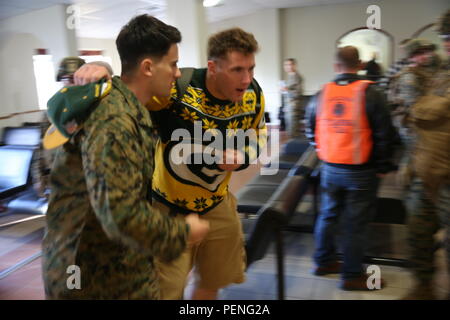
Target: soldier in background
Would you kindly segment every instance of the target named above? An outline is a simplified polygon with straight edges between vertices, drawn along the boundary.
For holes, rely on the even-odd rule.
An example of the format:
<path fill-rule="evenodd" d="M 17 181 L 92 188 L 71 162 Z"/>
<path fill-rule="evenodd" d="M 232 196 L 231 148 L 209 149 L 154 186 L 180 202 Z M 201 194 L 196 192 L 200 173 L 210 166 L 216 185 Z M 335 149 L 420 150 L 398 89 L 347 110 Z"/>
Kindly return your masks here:
<path fill-rule="evenodd" d="M 312 272 L 316 275 L 324 275 L 334 273 L 341 273 L 342 280 L 340 287 L 345 290 L 370 290 L 363 265 L 365 247 L 367 242 L 367 227 L 374 217 L 378 184 L 378 180 L 391 170 L 391 154 L 392 132 L 390 115 L 386 107 L 384 97 L 372 82 L 357 75 L 360 66 L 359 53 L 355 46 L 338 47 L 334 65 L 337 76 L 333 81 L 326 84 L 321 91 L 312 98 L 307 109 L 306 134 L 318 152 L 318 156 L 323 162 L 321 169 L 321 185 L 322 193 L 321 208 L 314 231 L 316 243 L 314 257 L 315 266 Z M 339 221 L 342 221 L 343 242 L 343 265 L 337 261 L 337 248 L 335 236 L 339 228 Z M 381 278 L 380 285 L 380 290 L 384 282 Z"/>
<path fill-rule="evenodd" d="M 364 66 L 364 70 L 366 71 L 366 78 L 371 81 L 378 82 L 382 76 L 382 68 L 380 64 L 376 62 L 377 60 L 377 54 L 375 51 L 372 55 L 372 59 L 370 61 L 366 62 Z"/>
<path fill-rule="evenodd" d="M 287 93 L 287 101 L 284 107 L 284 114 L 286 130 L 291 138 L 298 138 L 304 136 L 304 127 L 303 122 L 305 110 L 302 102 L 303 88 L 303 80 L 297 70 L 297 61 L 293 58 L 284 59 L 284 69 L 287 74 L 286 86 L 281 89 Z"/>
<path fill-rule="evenodd" d="M 387 98 L 388 96 L 389 98 L 389 86 L 391 81 L 396 78 L 396 77 L 403 69 L 409 65 L 409 61 L 407 56 L 404 56 L 391 64 L 387 70 L 384 74 L 384 75 L 378 82 L 378 86 L 386 91 Z M 400 48 L 403 53 L 405 44 L 409 42 L 412 39 L 407 38 L 399 42 L 399 48 Z M 390 104 L 391 103 L 388 98 L 388 102 Z"/>
<path fill-rule="evenodd" d="M 435 270 L 434 259 L 436 244 L 435 235 L 441 227 L 446 227 L 444 243 L 447 253 L 447 267 L 450 269 L 450 160 L 450 59 L 450 10 L 448 10 L 439 23 L 438 32 L 443 41 L 444 48 L 447 54 L 447 60 L 427 83 L 424 87 L 428 88 L 410 109 L 410 120 L 417 139 L 409 160 L 399 172 L 399 178 L 403 181 L 411 181 L 410 201 L 407 201 L 409 208 L 408 231 L 413 275 L 416 281 L 415 285 L 411 291 L 404 299 L 436 299 L 436 293 L 432 282 Z"/>
<path fill-rule="evenodd" d="M 58 73 L 56 79 L 56 81 L 61 82 L 65 87 L 74 85 L 74 81 L 73 78 L 74 74 L 81 66 L 85 64 L 85 60 L 82 59 L 78 57 L 65 57 L 60 63 Z"/>
<path fill-rule="evenodd" d="M 413 134 L 410 129 L 409 120 L 409 114 L 411 106 L 416 103 L 417 99 L 424 95 L 429 84 L 429 80 L 438 69 L 438 66 L 434 57 L 435 45 L 423 39 L 411 39 L 405 46 L 405 50 L 409 59 L 410 64 L 398 75 L 397 89 L 393 89 L 395 97 L 393 100 L 397 107 L 393 113 L 394 123 L 399 130 L 401 138 L 405 145 L 407 152 L 414 143 L 414 139 Z"/>
<path fill-rule="evenodd" d="M 41 142 L 39 149 L 35 152 L 32 164 L 31 171 L 32 180 L 34 189 L 39 198 L 48 198 L 50 193 L 49 182 L 50 169 L 54 159 L 55 154 L 55 150 L 45 150 Z M 74 86 L 73 77 L 76 70 L 80 67 L 85 64 L 85 60 L 78 57 L 65 57 L 60 63 L 58 72 L 56 77 L 56 81 L 61 82 L 66 87 Z M 43 138 L 47 129 L 50 125 L 46 111 L 42 116 L 41 120 L 39 123 L 41 130 L 41 137 Z"/>

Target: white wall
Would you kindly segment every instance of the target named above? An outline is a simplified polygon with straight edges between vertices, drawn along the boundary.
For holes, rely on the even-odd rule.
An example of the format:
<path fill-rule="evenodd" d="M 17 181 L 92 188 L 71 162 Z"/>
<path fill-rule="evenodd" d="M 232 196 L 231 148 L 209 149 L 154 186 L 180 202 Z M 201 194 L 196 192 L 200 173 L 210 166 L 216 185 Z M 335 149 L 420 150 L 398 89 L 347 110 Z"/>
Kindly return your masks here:
<path fill-rule="evenodd" d="M 112 61 L 112 68 L 115 75 L 121 75 L 121 64 L 119 55 L 115 43 L 115 39 L 107 39 L 85 38 L 78 38 L 78 50 L 103 50 L 103 55 L 111 57 Z"/>
<path fill-rule="evenodd" d="M 5 116 L 12 113 L 38 109 L 38 100 L 34 75 L 33 60 L 34 50 L 38 48 L 48 49 L 53 58 L 54 66 L 57 71 L 57 65 L 63 57 L 76 54 L 76 44 L 75 31 L 67 29 L 65 23 L 66 18 L 65 5 L 57 5 L 55 6 L 2 20 L 0 22 L 0 95 L 1 99 L 0 116 Z M 41 114 L 36 113 L 5 120 L 0 120 L 0 128 L 10 125 L 19 125 L 25 121 L 36 121 Z"/>
<path fill-rule="evenodd" d="M 260 52 L 256 54 L 256 59 L 255 78 L 261 86 L 264 93 L 266 104 L 266 111 L 270 112 L 270 115 L 273 123 L 277 123 L 278 110 L 280 105 L 279 82 L 281 75 L 281 71 L 280 66 L 281 62 L 280 49 L 281 44 L 280 39 L 280 32 L 279 9 L 265 9 L 245 16 L 209 24 L 209 31 L 213 33 L 233 27 L 239 27 L 248 32 L 253 33 L 260 46 Z"/>
<path fill-rule="evenodd" d="M 255 76 L 264 90 L 267 110 L 271 112 L 271 117 L 276 120 L 280 101 L 278 82 L 282 77 L 282 60 L 289 56 L 298 59 L 299 69 L 305 80 L 305 92 L 312 95 L 323 83 L 334 77 L 332 67 L 335 42 L 343 33 L 355 28 L 365 26 L 368 15 L 365 11 L 370 4 L 378 4 L 381 9 L 381 27 L 394 36 L 395 43 L 405 38 L 421 27 L 436 20 L 449 7 L 448 0 L 373 0 L 356 3 L 284 9 L 266 9 L 245 16 L 208 24 L 209 33 L 236 26 L 253 33 L 260 44 L 261 50 L 256 56 L 257 66 L 255 70 Z M 34 79 L 32 57 L 36 48 L 48 48 L 54 59 L 55 71 L 59 61 L 65 56 L 77 54 L 76 48 L 105 50 L 105 54 L 112 57 L 114 74 L 120 74 L 120 63 L 113 40 L 81 38 L 78 46 L 74 30 L 68 30 L 65 24 L 66 16 L 65 5 L 57 5 L 52 7 L 5 19 L 0 21 L 0 94 L 1 99 L 0 116 L 12 113 L 37 109 L 38 103 Z M 16 120 L 0 120 L 0 127 L 19 124 L 24 121 L 31 121 L 32 115 L 14 118 Z M 396 59 L 400 56 L 396 47 Z"/>
<path fill-rule="evenodd" d="M 165 22 L 178 28 L 182 34 L 182 40 L 179 46 L 179 67 L 190 67 L 201 68 L 206 67 L 207 62 L 206 51 L 206 41 L 208 30 L 204 9 L 201 1 L 195 0 L 185 0 L 181 1 L 177 0 L 166 0 L 167 5 L 166 20 Z"/>
<path fill-rule="evenodd" d="M 394 41 L 387 35 L 379 31 L 367 29 L 361 29 L 352 32 L 340 39 L 338 47 L 343 47 L 348 45 L 355 46 L 358 48 L 360 60 L 364 62 L 372 60 L 374 53 L 377 56 L 376 61 L 381 66 L 384 71 L 388 69 L 393 62 L 392 50 L 395 45 Z"/>
<path fill-rule="evenodd" d="M 297 8 L 282 9 L 280 14 L 282 42 L 281 52 L 283 57 L 292 57 L 297 58 L 300 72 L 305 78 L 305 90 L 308 95 L 317 91 L 322 84 L 333 78 L 333 57 L 335 50 L 335 43 L 338 38 L 349 30 L 360 27 L 365 27 L 367 18 L 371 15 L 366 13 L 367 7 L 372 4 L 378 5 L 381 10 L 381 28 L 393 35 L 396 45 L 403 39 L 409 37 L 422 26 L 433 22 L 450 7 L 448 0 L 381 0 L 377 1 L 367 1 L 360 3 L 354 3 Z M 396 47 L 395 60 L 401 56 L 399 51 Z M 266 29 L 271 29 L 269 24 Z"/>

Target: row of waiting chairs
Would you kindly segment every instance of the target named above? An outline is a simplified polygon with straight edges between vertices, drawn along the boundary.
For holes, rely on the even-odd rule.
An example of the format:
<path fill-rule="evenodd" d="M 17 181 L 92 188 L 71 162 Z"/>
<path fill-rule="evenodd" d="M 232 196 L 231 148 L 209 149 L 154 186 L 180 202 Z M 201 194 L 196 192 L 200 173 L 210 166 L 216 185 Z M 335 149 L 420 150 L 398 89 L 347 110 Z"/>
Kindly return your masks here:
<path fill-rule="evenodd" d="M 237 194 L 238 202 L 238 210 L 243 216 L 242 222 L 246 239 L 247 261 L 247 269 L 255 261 L 263 259 L 274 239 L 275 240 L 278 288 L 278 299 L 284 299 L 284 262 L 283 231 L 290 231 L 312 233 L 318 214 L 320 186 L 320 162 L 313 147 L 305 141 L 293 140 L 288 142 L 280 156 L 278 174 L 271 176 L 259 175 L 252 180 Z M 368 233 L 369 246 L 365 259 L 365 263 L 376 264 L 382 264 L 407 267 L 409 263 L 406 259 L 406 225 L 406 210 L 401 200 L 378 196 L 375 220 L 370 224 Z M 308 193 L 312 196 L 312 208 L 302 209 L 299 205 Z M 295 226 L 291 223 L 296 220 L 301 222 Z M 404 253 L 398 258 L 399 251 Z"/>
<path fill-rule="evenodd" d="M 41 128 L 38 126 L 25 126 L 21 127 L 4 127 L 0 148 L 0 200 L 10 197 L 26 189 L 31 183 L 31 179 L 30 175 L 33 156 L 39 147 L 41 136 Z"/>
<path fill-rule="evenodd" d="M 296 215 L 298 206 L 307 192 L 311 190 L 315 203 L 317 198 L 317 178 L 314 173 L 319 162 L 314 148 L 309 146 L 307 142 L 293 140 L 288 143 L 278 161 L 279 172 L 274 175 L 259 175 L 252 180 L 237 194 L 238 202 L 238 211 L 245 216 L 242 220 L 244 232 L 246 236 L 247 269 L 254 262 L 263 258 L 267 252 L 271 244 L 275 239 L 277 263 L 278 297 L 281 301 L 284 297 L 284 259 L 283 232 L 289 225 L 294 215 Z M 297 213 L 303 215 L 303 221 L 307 221 L 305 227 L 313 225 L 317 214 L 318 211 Z"/>

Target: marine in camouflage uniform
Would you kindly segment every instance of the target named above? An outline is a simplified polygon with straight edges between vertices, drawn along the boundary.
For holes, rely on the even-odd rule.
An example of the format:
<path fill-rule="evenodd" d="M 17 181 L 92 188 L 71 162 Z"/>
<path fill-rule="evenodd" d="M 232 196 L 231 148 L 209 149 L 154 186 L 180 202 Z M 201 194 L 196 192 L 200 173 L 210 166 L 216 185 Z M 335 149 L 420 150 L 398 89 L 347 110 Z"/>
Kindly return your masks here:
<path fill-rule="evenodd" d="M 396 101 L 399 105 L 394 113 L 394 122 L 399 129 L 400 134 L 408 152 L 414 143 L 414 134 L 410 129 L 409 118 L 410 108 L 420 97 L 424 95 L 430 82 L 429 81 L 439 68 L 439 64 L 434 61 L 432 52 L 435 50 L 435 46 L 427 41 L 419 39 L 412 39 L 404 46 L 409 58 L 426 53 L 430 55 L 428 59 L 418 63 L 406 67 L 398 76 L 398 89 Z"/>
<path fill-rule="evenodd" d="M 429 90 L 411 108 L 411 121 L 417 137 L 417 142 L 413 151 L 410 166 L 411 173 L 414 178 L 411 188 L 410 198 L 408 202 L 409 208 L 408 231 L 409 231 L 410 257 L 413 273 L 417 283 L 405 299 L 432 299 L 436 298 L 433 288 L 432 281 L 435 269 L 434 260 L 435 251 L 438 246 L 434 237 L 437 231 L 442 227 L 446 228 L 444 244 L 447 252 L 447 265 L 450 270 L 450 245 L 449 241 L 450 229 L 450 96 L 450 61 L 447 60 L 429 82 Z M 450 46 L 450 9 L 444 17 L 440 27 L 440 32 L 445 38 L 446 46 Z M 448 48 L 446 53 L 450 55 Z"/>
<path fill-rule="evenodd" d="M 34 154 L 31 169 L 31 174 L 33 187 L 39 198 L 48 198 L 50 191 L 49 177 L 51 168 L 55 155 L 55 150 L 49 150 L 43 149 L 42 142 Z M 64 86 L 74 86 L 73 76 L 78 68 L 85 64 L 85 60 L 78 57 L 66 57 L 60 62 L 58 72 L 56 76 L 56 81 L 62 82 Z M 47 130 L 51 124 L 46 113 L 44 113 L 39 124 L 41 131 L 41 138 L 43 138 Z M 113 75 L 111 71 L 109 75 Z"/>
<path fill-rule="evenodd" d="M 175 258 L 185 249 L 189 229 L 184 221 L 176 220 L 151 206 L 151 189 L 154 166 L 154 148 L 153 127 L 149 113 L 120 79 L 114 76 L 110 94 L 102 99 L 84 123 L 83 128 L 58 150 L 51 174 L 52 191 L 46 218 L 47 228 L 43 243 L 43 274 L 46 297 L 52 299 L 160 299 L 159 281 L 154 266 L 154 257 L 168 261 Z M 69 277 L 68 266 L 77 265 L 81 272 L 81 289 L 69 289 L 67 283 Z M 73 102 L 78 106 L 81 102 Z"/>
<path fill-rule="evenodd" d="M 49 183 L 49 178 L 51 166 L 53 162 L 55 154 L 55 150 L 45 150 L 40 143 L 40 147 L 35 151 L 32 162 L 31 169 L 31 174 L 33 186 L 34 189 L 39 198 L 48 198 L 50 192 Z M 46 131 L 51 124 L 48 119 L 46 114 L 44 114 L 39 124 L 41 131 L 41 138 L 44 137 Z"/>
<path fill-rule="evenodd" d="M 286 65 L 290 63 L 291 68 L 287 73 L 286 87 L 287 93 L 287 103 L 285 111 L 286 130 L 291 138 L 295 138 L 304 137 L 304 128 L 303 121 L 305 113 L 305 108 L 302 97 L 303 93 L 303 80 L 299 73 L 297 72 L 296 67 L 296 63 L 295 59 L 286 59 L 285 62 L 285 68 L 289 68 Z"/>

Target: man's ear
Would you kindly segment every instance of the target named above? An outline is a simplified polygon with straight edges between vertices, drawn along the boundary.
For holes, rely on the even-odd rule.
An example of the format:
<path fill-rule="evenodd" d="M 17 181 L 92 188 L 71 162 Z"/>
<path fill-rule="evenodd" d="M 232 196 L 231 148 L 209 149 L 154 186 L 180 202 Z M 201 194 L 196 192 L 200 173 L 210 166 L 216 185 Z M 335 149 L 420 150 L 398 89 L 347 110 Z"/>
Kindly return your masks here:
<path fill-rule="evenodd" d="M 141 73 L 147 76 L 152 76 L 153 74 L 154 63 L 153 62 L 151 58 L 146 58 L 141 61 L 140 66 Z"/>
<path fill-rule="evenodd" d="M 361 70 L 365 67 L 364 66 L 361 60 L 358 60 L 358 63 L 356 68 L 357 70 Z"/>
<path fill-rule="evenodd" d="M 339 63 L 335 63 L 333 64 L 335 73 L 339 73 L 341 70 L 340 65 Z"/>
<path fill-rule="evenodd" d="M 212 60 L 208 60 L 207 65 L 208 71 L 211 75 L 215 75 L 217 71 L 216 68 L 217 70 L 217 65 L 216 61 Z"/>

